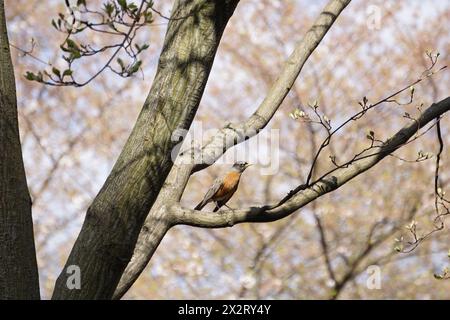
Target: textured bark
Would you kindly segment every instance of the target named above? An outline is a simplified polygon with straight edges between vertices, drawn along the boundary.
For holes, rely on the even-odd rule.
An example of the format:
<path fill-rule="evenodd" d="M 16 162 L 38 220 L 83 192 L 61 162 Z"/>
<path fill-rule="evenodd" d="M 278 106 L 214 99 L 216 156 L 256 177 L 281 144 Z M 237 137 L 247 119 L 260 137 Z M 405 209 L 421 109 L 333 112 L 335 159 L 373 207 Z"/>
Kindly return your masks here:
<path fill-rule="evenodd" d="M 150 260 L 165 233 L 175 219 L 168 214 L 167 207 L 179 201 L 190 177 L 193 172 L 204 169 L 215 162 L 227 149 L 255 135 L 267 125 L 284 100 L 298 76 L 304 64 L 334 23 L 337 18 L 350 2 L 350 0 L 330 0 L 287 60 L 279 76 L 273 84 L 263 101 L 251 117 L 242 123 L 234 124 L 229 124 L 210 139 L 202 149 L 199 155 L 194 152 L 188 152 L 178 157 L 176 163 L 171 170 L 154 206 L 146 220 L 138 239 L 133 257 L 124 272 L 114 296 L 116 300 L 123 295 L 139 276 Z M 196 165 L 192 161 L 193 156 L 195 160 Z"/>
<path fill-rule="evenodd" d="M 133 130 L 107 180 L 89 208 L 81 231 L 65 266 L 56 283 L 53 299 L 107 299 L 111 298 L 122 274 L 132 255 L 138 235 L 145 219 L 157 196 L 173 164 L 171 160 L 171 150 L 180 141 L 172 141 L 171 136 L 175 130 L 189 128 L 199 105 L 222 33 L 238 2 L 237 0 L 176 0 L 172 12 L 172 19 L 169 24 L 155 79 L 149 94 Z M 69 275 L 65 270 L 72 265 L 80 266 L 81 273 L 81 289 L 68 290 L 66 284 Z M 165 226 L 168 222 L 161 221 Z"/>
<path fill-rule="evenodd" d="M 31 210 L 31 201 L 27 185 L 21 149 L 18 124 L 16 93 L 14 73 L 10 55 L 4 9 L 4 1 L 0 0 L 0 299 L 40 299 L 37 266 L 35 251 Z"/>
<path fill-rule="evenodd" d="M 181 165 L 185 170 L 181 170 L 180 170 L 180 161 L 182 157 L 178 157 L 175 164 L 169 174 L 145 222 L 140 234 L 131 260 L 127 266 L 120 280 L 119 284 L 113 297 L 115 299 L 120 299 L 132 285 L 142 272 L 150 260 L 168 229 L 173 226 L 174 220 L 169 214 L 168 206 L 170 206 L 175 202 L 179 201 L 183 192 L 185 184 L 189 178 L 190 174 L 190 169 L 186 170 L 187 166 L 192 168 L 192 165 L 185 165 Z"/>

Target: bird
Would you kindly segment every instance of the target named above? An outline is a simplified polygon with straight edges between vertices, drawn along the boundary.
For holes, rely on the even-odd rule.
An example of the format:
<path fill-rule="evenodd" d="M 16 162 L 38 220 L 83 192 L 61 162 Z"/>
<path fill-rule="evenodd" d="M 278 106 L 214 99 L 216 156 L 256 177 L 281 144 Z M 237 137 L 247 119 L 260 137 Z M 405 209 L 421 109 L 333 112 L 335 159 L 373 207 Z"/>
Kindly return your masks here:
<path fill-rule="evenodd" d="M 224 175 L 216 179 L 205 195 L 203 200 L 196 206 L 194 210 L 201 210 L 210 202 L 214 202 L 216 206 L 213 212 L 217 211 L 224 205 L 229 208 L 226 204 L 236 191 L 237 190 L 241 175 L 251 164 L 242 161 L 238 161 L 233 164 L 230 170 Z"/>

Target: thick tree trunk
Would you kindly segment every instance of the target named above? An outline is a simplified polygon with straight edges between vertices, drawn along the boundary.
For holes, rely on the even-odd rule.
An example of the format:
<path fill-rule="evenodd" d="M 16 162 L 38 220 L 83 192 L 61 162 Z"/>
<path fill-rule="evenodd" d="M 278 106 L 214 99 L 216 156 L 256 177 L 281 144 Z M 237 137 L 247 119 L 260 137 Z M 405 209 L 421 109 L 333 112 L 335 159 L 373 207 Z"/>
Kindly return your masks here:
<path fill-rule="evenodd" d="M 16 93 L 14 73 L 10 55 L 4 9 L 4 1 L 0 0 L 0 299 L 40 299 L 37 266 L 34 241 L 31 211 L 31 201 L 27 185 L 21 149 L 18 124 Z"/>
<path fill-rule="evenodd" d="M 307 60 L 334 23 L 336 19 L 350 2 L 350 0 L 330 0 L 313 25 L 298 44 L 286 62 L 279 76 L 270 89 L 266 97 L 253 115 L 244 122 L 228 124 L 223 128 L 204 145 L 201 150 L 194 155 L 195 159 L 203 162 L 195 163 L 191 161 L 192 150 L 185 152 L 183 156 L 178 157 L 167 178 L 145 222 L 138 239 L 133 256 L 122 276 L 113 298 L 120 299 L 127 291 L 143 271 L 152 257 L 164 235 L 177 219 L 169 209 L 179 202 L 190 177 L 193 172 L 200 170 L 215 162 L 227 149 L 254 135 L 266 126 L 280 106 L 299 74 Z"/>
<path fill-rule="evenodd" d="M 158 194 L 173 164 L 171 158 L 172 149 L 180 141 L 174 141 L 170 138 L 175 130 L 189 128 L 197 110 L 223 31 L 239 0 L 176 0 L 174 6 L 156 76 L 149 94 L 133 130 L 106 182 L 88 210 L 82 229 L 65 266 L 56 283 L 53 299 L 110 299 L 126 266 L 130 260 L 138 236 L 144 221 Z M 81 288 L 70 290 L 66 284 L 71 274 L 66 271 L 70 265 L 79 266 L 81 273 Z"/>

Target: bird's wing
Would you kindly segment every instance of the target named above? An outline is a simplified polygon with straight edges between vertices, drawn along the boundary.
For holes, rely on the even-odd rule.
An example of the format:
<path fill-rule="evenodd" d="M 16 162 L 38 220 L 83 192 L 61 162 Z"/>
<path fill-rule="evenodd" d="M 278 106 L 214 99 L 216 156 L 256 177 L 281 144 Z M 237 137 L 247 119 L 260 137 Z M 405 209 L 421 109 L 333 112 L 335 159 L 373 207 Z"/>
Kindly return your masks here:
<path fill-rule="evenodd" d="M 208 202 L 217 192 L 219 190 L 223 183 L 223 178 L 221 177 L 215 180 L 213 184 L 208 191 L 205 196 L 202 202 L 204 204 Z"/>
<path fill-rule="evenodd" d="M 197 210 L 201 210 L 211 199 L 219 190 L 220 188 L 223 184 L 223 178 L 217 178 L 207 192 L 203 199 L 194 209 Z"/>

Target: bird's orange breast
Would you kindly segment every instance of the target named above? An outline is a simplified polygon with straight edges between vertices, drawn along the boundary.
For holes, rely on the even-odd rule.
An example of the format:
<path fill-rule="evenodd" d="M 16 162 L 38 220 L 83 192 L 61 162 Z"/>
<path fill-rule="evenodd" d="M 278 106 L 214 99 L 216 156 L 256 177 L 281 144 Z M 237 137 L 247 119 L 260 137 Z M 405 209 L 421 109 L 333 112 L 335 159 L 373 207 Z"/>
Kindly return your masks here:
<path fill-rule="evenodd" d="M 230 172 L 224 177 L 223 182 L 221 186 L 214 196 L 215 199 L 219 199 L 224 197 L 230 193 L 234 193 L 236 191 L 240 178 L 240 173 L 236 172 Z"/>

